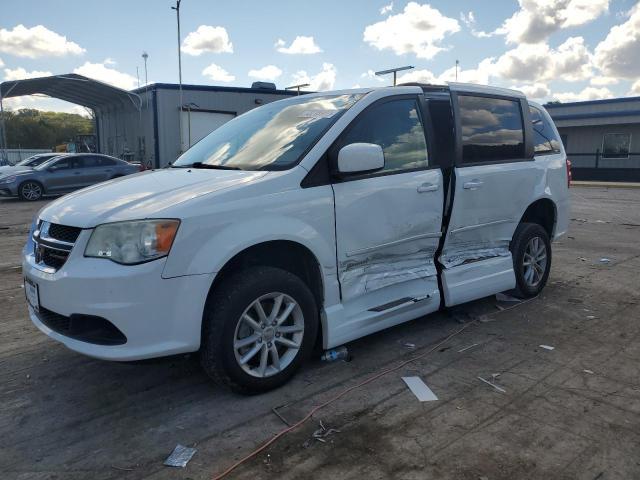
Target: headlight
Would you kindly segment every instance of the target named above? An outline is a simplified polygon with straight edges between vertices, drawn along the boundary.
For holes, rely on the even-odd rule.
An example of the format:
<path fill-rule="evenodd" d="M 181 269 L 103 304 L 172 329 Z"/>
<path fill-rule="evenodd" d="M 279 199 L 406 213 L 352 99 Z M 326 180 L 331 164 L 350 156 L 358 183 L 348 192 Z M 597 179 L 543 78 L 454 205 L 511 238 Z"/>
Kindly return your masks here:
<path fill-rule="evenodd" d="M 85 257 L 105 258 L 121 264 L 137 264 L 163 257 L 168 255 L 181 221 L 173 219 L 157 219 L 155 220 L 133 221 L 118 222 L 100 225 L 94 229 L 85 250 Z"/>
<path fill-rule="evenodd" d="M 6 184 L 13 183 L 16 179 L 17 178 L 14 174 L 13 176 L 6 177 L 4 178 L 0 178 L 0 184 Z"/>

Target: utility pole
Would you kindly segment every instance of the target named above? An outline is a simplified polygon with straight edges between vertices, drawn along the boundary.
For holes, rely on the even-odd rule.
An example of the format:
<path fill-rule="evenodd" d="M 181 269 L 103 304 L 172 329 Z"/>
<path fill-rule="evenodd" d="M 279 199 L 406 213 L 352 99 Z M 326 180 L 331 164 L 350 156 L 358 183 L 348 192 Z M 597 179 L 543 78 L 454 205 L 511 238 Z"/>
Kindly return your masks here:
<path fill-rule="evenodd" d="M 413 66 L 402 66 L 404 67 L 399 67 L 391 69 L 375 72 L 375 75 L 380 76 L 385 75 L 391 73 L 393 73 L 393 86 L 396 86 L 397 80 L 397 72 L 412 69 L 415 67 Z"/>
<path fill-rule="evenodd" d="M 183 151 L 182 130 L 182 111 L 183 101 L 182 82 L 181 59 L 181 43 L 180 20 L 180 5 L 182 0 L 176 0 L 176 6 L 171 8 L 176 11 L 177 25 L 178 52 L 179 74 L 179 127 L 180 149 L 180 155 Z"/>
<path fill-rule="evenodd" d="M 458 76 L 459 60 L 456 59 L 455 62 L 455 77 L 456 83 L 458 80 Z"/>
<path fill-rule="evenodd" d="M 138 90 L 140 87 L 140 83 L 139 70 L 138 66 L 136 66 L 137 85 Z"/>

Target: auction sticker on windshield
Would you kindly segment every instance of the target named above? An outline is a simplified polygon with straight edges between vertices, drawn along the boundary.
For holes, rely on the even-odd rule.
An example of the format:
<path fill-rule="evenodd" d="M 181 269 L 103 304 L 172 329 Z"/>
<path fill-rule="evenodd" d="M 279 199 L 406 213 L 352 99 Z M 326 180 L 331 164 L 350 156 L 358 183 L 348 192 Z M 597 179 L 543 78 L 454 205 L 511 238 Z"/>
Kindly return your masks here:
<path fill-rule="evenodd" d="M 37 284 L 33 282 L 26 278 L 24 280 L 24 287 L 27 301 L 32 308 L 36 311 L 39 311 L 39 301 L 38 288 Z"/>

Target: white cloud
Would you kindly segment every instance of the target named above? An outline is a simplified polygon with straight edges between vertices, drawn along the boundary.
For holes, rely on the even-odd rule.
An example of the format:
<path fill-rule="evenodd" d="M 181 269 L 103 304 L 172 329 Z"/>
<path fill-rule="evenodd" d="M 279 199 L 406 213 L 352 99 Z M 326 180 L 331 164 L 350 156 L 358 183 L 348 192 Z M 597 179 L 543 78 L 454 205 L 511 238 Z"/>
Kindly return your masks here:
<path fill-rule="evenodd" d="M 315 75 L 310 76 L 307 72 L 302 70 L 295 73 L 292 77 L 292 84 L 302 84 L 306 83 L 310 84 L 309 89 L 316 91 L 331 90 L 334 86 L 337 72 L 334 65 L 329 63 L 323 63 L 322 70 Z"/>
<path fill-rule="evenodd" d="M 475 17 L 473 11 L 470 11 L 466 14 L 463 12 L 460 13 L 460 19 L 467 27 L 471 28 L 475 26 Z"/>
<path fill-rule="evenodd" d="M 2 59 L 0 59 L 0 67 L 3 67 L 4 65 L 4 61 L 3 63 Z"/>
<path fill-rule="evenodd" d="M 390 3 L 381 7 L 379 11 L 380 15 L 385 15 L 393 10 L 394 5 L 393 2 Z"/>
<path fill-rule="evenodd" d="M 274 65 L 268 65 L 259 69 L 253 69 L 248 72 L 248 76 L 260 80 L 265 81 L 269 81 L 273 82 L 282 74 L 282 70 Z"/>
<path fill-rule="evenodd" d="M 440 45 L 442 41 L 447 35 L 460 31 L 460 26 L 457 20 L 444 16 L 436 9 L 427 4 L 421 5 L 415 2 L 409 2 L 402 13 L 390 16 L 386 19 L 366 27 L 363 36 L 364 41 L 379 50 L 391 50 L 398 55 L 413 53 L 419 58 L 430 59 L 445 48 Z"/>
<path fill-rule="evenodd" d="M 635 95 L 640 95 L 640 80 L 636 80 L 638 81 L 634 82 L 631 88 L 630 94 Z"/>
<path fill-rule="evenodd" d="M 606 75 L 615 77 L 634 78 L 640 76 L 640 62 L 638 61 L 640 54 L 640 4 L 638 4 L 629 12 L 629 18 L 624 23 L 612 27 L 605 39 L 596 46 L 595 51 L 595 63 Z"/>
<path fill-rule="evenodd" d="M 507 79 L 531 82 L 561 79 L 567 81 L 577 81 L 589 78 L 592 74 L 592 56 L 585 45 L 583 37 L 570 37 L 556 49 L 552 49 L 546 44 L 520 44 L 515 48 L 506 52 L 496 60 L 494 75 Z"/>
<path fill-rule="evenodd" d="M 290 46 L 286 48 L 286 42 L 279 38 L 275 45 L 278 52 L 288 54 L 313 54 L 322 52 L 321 48 L 316 44 L 313 36 L 296 36 Z"/>
<path fill-rule="evenodd" d="M 4 70 L 5 74 L 4 79 L 8 81 L 25 79 L 43 77 L 51 76 L 53 74 L 48 71 L 39 71 L 35 70 L 30 72 L 27 71 L 23 68 L 19 67 L 15 69 L 10 69 L 8 68 Z"/>
<path fill-rule="evenodd" d="M 543 41 L 551 34 L 561 29 L 585 24 L 597 18 L 608 10 L 609 0 L 519 0 L 520 9 L 504 22 L 502 26 L 492 33 L 505 35 L 508 43 L 538 43 Z"/>
<path fill-rule="evenodd" d="M 494 58 L 490 57 L 481 61 L 475 69 L 463 69 L 458 66 L 458 71 L 457 82 L 484 84 L 490 84 L 489 78 L 494 69 Z M 438 83 L 452 82 L 456 81 L 456 68 L 453 66 L 442 73 L 438 78 Z"/>
<path fill-rule="evenodd" d="M 590 84 L 596 86 L 602 86 L 613 85 L 619 83 L 619 79 L 617 78 L 606 76 L 595 76 L 590 78 Z"/>
<path fill-rule="evenodd" d="M 0 29 L 0 51 L 9 54 L 21 57 L 36 58 L 48 56 L 60 57 L 70 54 L 77 55 L 83 54 L 85 50 L 75 43 L 67 40 L 67 38 L 40 25 L 28 28 L 20 23 L 11 30 L 4 29 Z"/>
<path fill-rule="evenodd" d="M 181 49 L 185 53 L 189 55 L 198 56 L 204 53 L 233 53 L 233 47 L 226 29 L 223 27 L 218 26 L 200 25 L 195 31 L 188 34 L 183 42 Z"/>
<path fill-rule="evenodd" d="M 550 96 L 562 102 L 567 102 L 582 101 L 612 98 L 614 97 L 613 93 L 606 87 L 598 88 L 589 86 L 584 88 L 581 92 L 572 92 L 556 93 Z"/>
<path fill-rule="evenodd" d="M 532 84 L 519 86 L 513 86 L 510 88 L 520 91 L 526 95 L 530 99 L 537 100 L 541 100 L 545 99 L 549 96 L 551 92 L 547 85 L 543 83 L 536 83 Z"/>
<path fill-rule="evenodd" d="M 202 71 L 202 75 L 214 81 L 227 82 L 231 82 L 235 80 L 235 76 L 231 74 L 221 67 L 213 63 L 208 66 Z"/>
<path fill-rule="evenodd" d="M 397 84 L 406 83 L 422 83 L 431 84 L 438 83 L 437 77 L 430 71 L 425 69 L 419 69 L 417 70 L 412 70 L 406 73 L 399 76 L 397 80 Z"/>
<path fill-rule="evenodd" d="M 370 84 L 374 81 L 379 82 L 383 82 L 385 81 L 383 77 L 375 74 L 374 70 L 370 69 L 363 73 L 362 73 L 360 77 L 364 79 Z"/>
<path fill-rule="evenodd" d="M 136 77 L 109 67 L 115 64 L 112 59 L 106 59 L 103 63 L 96 63 L 86 62 L 81 66 L 73 70 L 75 71 L 72 72 L 78 74 L 101 81 L 126 90 L 131 90 L 137 86 L 137 81 Z"/>

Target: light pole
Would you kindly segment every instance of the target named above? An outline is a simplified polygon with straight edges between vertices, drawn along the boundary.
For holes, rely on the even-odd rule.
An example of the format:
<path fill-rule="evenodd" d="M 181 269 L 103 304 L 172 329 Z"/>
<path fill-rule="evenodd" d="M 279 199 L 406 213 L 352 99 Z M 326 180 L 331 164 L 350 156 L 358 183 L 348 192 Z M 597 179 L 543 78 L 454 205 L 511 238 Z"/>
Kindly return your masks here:
<path fill-rule="evenodd" d="M 413 66 L 402 66 L 404 67 L 399 67 L 391 69 L 380 71 L 375 72 L 375 75 L 380 76 L 385 75 L 391 73 L 393 73 L 393 86 L 396 86 L 397 80 L 397 72 L 412 69 L 415 67 Z"/>
<path fill-rule="evenodd" d="M 147 52 L 143 50 L 142 57 L 144 61 L 145 75 L 145 87 L 148 83 L 148 79 L 147 62 L 149 56 Z"/>
<path fill-rule="evenodd" d="M 183 108 L 187 107 L 188 117 L 188 147 L 191 148 L 191 109 L 194 108 L 199 108 L 199 105 L 196 104 L 192 102 L 189 103 L 183 106 Z"/>
<path fill-rule="evenodd" d="M 180 150 L 179 154 L 183 152 L 182 132 L 182 119 L 181 112 L 183 103 L 182 84 L 181 59 L 181 44 L 180 21 L 180 5 L 182 0 L 176 0 L 176 6 L 171 8 L 176 11 L 177 25 L 178 51 L 179 73 L 179 126 L 180 146 Z"/>
<path fill-rule="evenodd" d="M 459 60 L 456 59 L 455 62 L 455 77 L 456 83 L 458 80 L 458 76 Z"/>

